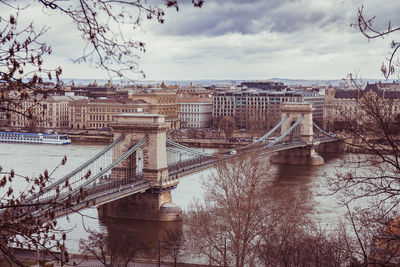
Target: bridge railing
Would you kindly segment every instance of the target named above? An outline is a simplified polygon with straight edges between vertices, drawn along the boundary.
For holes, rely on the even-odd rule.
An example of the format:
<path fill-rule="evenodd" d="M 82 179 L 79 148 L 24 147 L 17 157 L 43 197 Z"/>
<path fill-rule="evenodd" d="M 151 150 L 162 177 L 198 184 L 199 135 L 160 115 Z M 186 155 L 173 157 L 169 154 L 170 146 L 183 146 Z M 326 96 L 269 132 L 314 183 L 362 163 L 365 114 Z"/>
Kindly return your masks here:
<path fill-rule="evenodd" d="M 55 200 L 57 201 L 56 207 L 51 207 L 51 212 L 56 215 L 56 217 L 67 214 L 75 212 L 83 208 L 86 208 L 91 206 L 95 206 L 99 203 L 98 199 L 103 199 L 108 195 L 112 195 L 109 200 L 113 199 L 117 199 L 120 192 L 126 195 L 126 189 L 135 189 L 139 187 L 143 187 L 145 188 L 149 186 L 149 183 L 143 179 L 143 176 L 139 176 L 129 179 L 110 179 L 113 181 L 105 181 L 96 185 L 92 187 L 86 188 L 77 194 L 71 195 L 67 198 L 62 201 Z M 36 217 L 41 217 L 45 220 L 49 215 L 49 207 L 53 205 L 51 203 L 47 206 L 45 206 L 41 209 L 30 214 Z"/>
<path fill-rule="evenodd" d="M 53 190 L 56 190 L 56 188 L 61 186 L 66 183 L 67 180 L 70 180 L 79 173 L 97 160 L 106 153 L 115 147 L 124 137 L 122 134 L 119 138 L 118 138 L 111 144 L 98 153 L 93 157 L 89 160 L 77 168 L 60 179 L 59 179 L 53 183 L 47 186 L 39 193 L 33 195 L 25 200 L 26 203 L 30 202 L 37 198 L 39 198 L 49 192 Z M 81 175 L 78 179 L 82 179 Z"/>
<path fill-rule="evenodd" d="M 54 190 L 52 195 L 47 195 L 46 197 L 43 195 L 39 195 L 35 196 L 36 201 L 35 202 L 36 204 L 51 202 L 52 198 L 55 201 L 62 203 L 63 201 L 67 201 L 72 196 L 80 195 L 78 194 L 85 190 L 102 177 L 104 177 L 106 173 L 116 166 L 129 156 L 139 148 L 143 143 L 147 141 L 148 137 L 146 136 L 137 143 L 126 152 L 118 159 L 109 165 L 105 167 L 102 171 L 82 182 L 79 187 L 73 188 L 69 191 L 60 193 L 58 190 Z"/>
<path fill-rule="evenodd" d="M 94 176 L 90 178 L 79 187 L 72 190 L 72 194 L 76 193 L 76 192 L 80 191 L 80 188 L 85 188 L 92 183 L 102 177 L 110 170 L 116 166 L 124 160 L 138 149 L 142 144 L 148 140 L 148 136 L 146 136 L 143 138 L 137 143 L 133 146 L 118 159 L 105 168 L 100 172 Z"/>

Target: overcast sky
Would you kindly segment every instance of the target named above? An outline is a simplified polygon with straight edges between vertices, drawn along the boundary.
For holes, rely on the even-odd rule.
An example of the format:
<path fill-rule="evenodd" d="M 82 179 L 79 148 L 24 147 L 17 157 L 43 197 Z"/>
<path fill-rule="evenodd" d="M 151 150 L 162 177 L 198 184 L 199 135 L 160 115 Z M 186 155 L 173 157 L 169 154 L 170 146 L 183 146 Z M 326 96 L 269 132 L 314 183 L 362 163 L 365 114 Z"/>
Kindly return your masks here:
<path fill-rule="evenodd" d="M 357 8 L 363 5 L 367 14 L 376 15 L 379 24 L 391 18 L 393 24 L 399 23 L 400 1 L 384 0 L 207 0 L 201 9 L 195 8 L 190 4 L 181 5 L 179 13 L 169 8 L 164 25 L 154 22 L 144 22 L 141 30 L 129 34 L 146 42 L 146 53 L 142 54 L 139 63 L 149 80 L 239 79 L 264 79 L 275 78 L 312 79 L 342 79 L 349 73 L 357 72 L 362 78 L 382 78 L 379 69 L 390 53 L 390 41 L 398 36 L 393 35 L 389 38 L 368 41 L 355 29 L 350 27 L 350 23 L 357 21 Z M 45 60 L 52 66 L 62 65 L 64 78 L 107 78 L 104 73 L 88 64 L 73 65 L 71 59 L 77 56 L 82 46 L 72 25 L 55 15 L 43 17 L 41 9 L 32 7 L 29 14 L 38 14 L 24 19 L 33 19 L 39 23 L 44 23 L 52 26 L 45 39 L 53 46 L 53 54 Z"/>

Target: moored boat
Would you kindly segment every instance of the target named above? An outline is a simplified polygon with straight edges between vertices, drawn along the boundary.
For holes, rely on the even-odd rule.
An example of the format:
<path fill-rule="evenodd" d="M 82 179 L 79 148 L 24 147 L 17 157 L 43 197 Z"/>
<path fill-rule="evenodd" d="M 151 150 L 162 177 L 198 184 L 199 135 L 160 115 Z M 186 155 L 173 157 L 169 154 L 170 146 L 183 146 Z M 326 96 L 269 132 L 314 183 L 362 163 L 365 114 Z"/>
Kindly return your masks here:
<path fill-rule="evenodd" d="M 47 144 L 69 144 L 71 143 L 71 139 L 66 135 L 60 134 L 55 134 L 33 133 L 29 133 L 7 132 L 0 132 L 0 142 L 7 142 L 24 143 Z"/>

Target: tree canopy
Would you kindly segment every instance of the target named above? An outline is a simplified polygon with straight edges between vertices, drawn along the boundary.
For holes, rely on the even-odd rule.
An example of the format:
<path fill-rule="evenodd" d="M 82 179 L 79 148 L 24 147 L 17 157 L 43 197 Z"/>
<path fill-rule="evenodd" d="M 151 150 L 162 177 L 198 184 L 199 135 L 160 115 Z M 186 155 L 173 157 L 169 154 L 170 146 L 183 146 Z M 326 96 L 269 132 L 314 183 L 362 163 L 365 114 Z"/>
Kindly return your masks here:
<path fill-rule="evenodd" d="M 141 26 L 144 20 L 155 20 L 162 24 L 165 20 L 165 13 L 164 8 L 173 8 L 179 10 L 180 1 L 174 0 L 165 0 L 152 3 L 145 0 L 85 0 L 81 1 L 71 0 L 67 1 L 59 0 L 41 0 L 29 2 L 13 2 L 2 0 L 0 4 L 2 11 L 0 15 L 0 112 L 4 111 L 9 118 L 11 112 L 16 112 L 29 118 L 34 117 L 32 108 L 24 108 L 22 104 L 28 99 L 33 99 L 37 105 L 41 105 L 40 101 L 47 97 L 48 91 L 42 84 L 47 80 L 54 81 L 58 89 L 62 72 L 62 66 L 52 69 L 48 68 L 44 60 L 45 56 L 52 53 L 52 44 L 45 41 L 46 34 L 48 34 L 49 27 L 36 28 L 35 23 L 35 17 L 30 23 L 24 24 L 25 19 L 20 18 L 22 12 L 38 6 L 42 8 L 42 13 L 45 18 L 45 13 L 54 13 L 74 25 L 83 42 L 83 51 L 78 51 L 77 56 L 74 60 L 76 63 L 89 62 L 106 71 L 110 78 L 126 78 L 131 73 L 144 75 L 137 63 L 138 58 L 140 53 L 145 52 L 145 43 L 136 39 L 132 30 Z M 205 0 L 192 0 L 193 7 L 201 7 Z"/>
<path fill-rule="evenodd" d="M 83 49 L 77 57 L 74 62 L 90 62 L 100 68 L 107 71 L 110 78 L 116 77 L 123 78 L 129 73 L 143 74 L 137 64 L 138 54 L 145 51 L 145 43 L 136 39 L 132 33 L 126 30 L 126 25 L 132 29 L 140 27 L 142 22 L 148 20 L 155 20 L 161 24 L 165 21 L 165 13 L 164 8 L 173 8 L 178 12 L 181 2 L 176 0 L 165 0 L 151 3 L 145 0 L 72 0 L 66 1 L 62 0 L 14 1 L 0 0 L 0 115 L 4 114 L 8 119 L 13 112 L 29 118 L 34 118 L 35 105 L 41 106 L 44 113 L 47 107 L 40 102 L 47 97 L 50 89 L 45 86 L 46 80 L 55 82 L 55 89 L 59 88 L 62 71 L 62 66 L 52 69 L 47 67 L 45 56 L 52 53 L 52 44 L 47 42 L 45 37 L 48 32 L 48 27 L 37 27 L 34 22 L 41 18 L 32 16 L 32 21 L 25 23 L 27 17 L 21 18 L 23 11 L 28 11 L 34 7 L 41 7 L 43 16 L 47 13 L 54 13 L 73 24 L 84 43 Z M 0 165 L 0 187 L 1 193 L 0 210 L 1 214 L 0 227 L 0 250 L 8 261 L 22 265 L 12 254 L 10 250 L 13 246 L 39 249 L 49 253 L 51 248 L 62 249 L 66 237 L 64 229 L 58 227 L 54 212 L 58 205 L 57 198 L 51 203 L 26 203 L 27 199 L 34 194 L 40 193 L 49 183 L 51 175 L 47 170 L 37 177 L 25 177 L 19 176 L 12 170 L 3 170 Z M 25 192 L 16 192 L 11 183 L 17 179 L 23 179 L 27 185 Z M 32 216 L 31 212 L 43 209 L 43 205 L 46 205 L 45 215 L 40 217 Z M 202 7 L 204 0 L 192 0 L 191 4 L 195 7 Z M 36 104 L 28 108 L 23 104 L 28 100 L 32 101 Z M 63 158 L 61 165 L 65 164 L 67 158 Z M 68 184 L 63 185 L 68 188 Z"/>
<path fill-rule="evenodd" d="M 358 9 L 358 19 L 356 23 L 352 23 L 351 26 L 356 28 L 369 40 L 386 37 L 400 31 L 400 25 L 392 25 L 392 22 L 389 20 L 384 28 L 378 26 L 375 22 L 377 16 L 370 17 L 366 17 L 364 13 L 364 5 Z M 397 53 L 400 47 L 400 42 L 394 39 L 393 39 L 390 44 L 392 51 L 390 56 L 389 56 L 387 64 L 383 63 L 381 67 L 381 71 L 385 78 L 387 79 L 393 75 L 400 74 L 399 71 L 400 64 L 399 59 L 397 56 Z"/>

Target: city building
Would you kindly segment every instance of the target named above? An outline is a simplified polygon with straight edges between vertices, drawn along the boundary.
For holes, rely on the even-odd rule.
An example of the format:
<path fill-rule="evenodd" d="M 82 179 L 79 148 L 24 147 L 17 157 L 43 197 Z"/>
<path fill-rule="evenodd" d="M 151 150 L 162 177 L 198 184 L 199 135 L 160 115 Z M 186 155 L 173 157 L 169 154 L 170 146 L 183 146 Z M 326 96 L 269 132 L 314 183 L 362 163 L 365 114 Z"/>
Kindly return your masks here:
<path fill-rule="evenodd" d="M 363 116 L 365 112 L 362 109 L 359 104 L 359 101 L 361 97 L 367 94 L 374 95 L 377 97 L 386 99 L 390 102 L 391 110 L 387 110 L 393 115 L 393 120 L 398 120 L 400 112 L 400 88 L 399 84 L 393 83 L 380 83 L 367 84 L 363 90 L 359 89 L 347 90 L 335 88 L 330 88 L 326 90 L 323 117 L 323 127 L 328 130 L 332 131 L 339 130 L 344 130 L 347 126 L 348 119 Z"/>
<path fill-rule="evenodd" d="M 176 92 L 180 98 L 185 98 L 183 97 L 192 98 L 210 98 L 213 94 L 213 90 L 210 90 L 203 87 L 179 87 L 176 91 Z"/>
<path fill-rule="evenodd" d="M 180 129 L 179 109 L 179 105 L 177 101 L 177 94 L 166 89 L 153 88 L 141 91 L 129 91 L 128 98 L 137 101 L 141 100 L 149 105 L 149 113 L 165 115 L 166 117 L 166 122 L 170 122 L 173 129 Z"/>
<path fill-rule="evenodd" d="M 263 90 L 272 91 L 284 91 L 288 88 L 287 87 L 283 82 L 271 81 L 243 81 L 240 86 L 243 87 L 251 88 L 255 88 Z"/>
<path fill-rule="evenodd" d="M 149 104 L 141 100 L 133 101 L 135 100 L 124 100 L 124 101 L 113 99 L 84 99 L 80 100 L 72 101 L 69 104 L 69 129 L 78 130 L 84 129 L 85 130 L 109 130 L 109 124 L 114 121 L 114 115 L 122 113 L 135 113 L 140 112 L 149 113 Z"/>
<path fill-rule="evenodd" d="M 36 99 L 41 99 L 39 102 L 29 99 L 23 102 L 22 105 L 17 112 L 12 112 L 6 126 L 12 129 L 31 131 L 42 131 L 46 129 L 57 129 L 59 130 L 68 129 L 69 120 L 68 113 L 68 107 L 69 103 L 73 98 L 66 96 L 49 96 L 42 99 L 40 96 Z M 32 119 L 22 114 L 28 114 L 27 111 L 33 114 Z"/>
<path fill-rule="evenodd" d="M 280 104 L 284 102 L 305 102 L 313 104 L 315 108 L 313 115 L 314 121 L 322 124 L 323 113 L 324 96 L 319 94 L 317 91 L 273 91 L 250 88 L 252 89 L 231 90 L 233 91 L 220 92 L 214 96 L 213 103 L 213 118 L 215 122 L 220 118 L 225 116 L 234 117 L 238 128 L 255 129 L 269 129 L 278 123 L 281 119 L 280 108 Z"/>
<path fill-rule="evenodd" d="M 177 129 L 180 127 L 179 114 L 179 107 L 176 93 L 163 90 L 149 90 L 137 92 L 131 92 L 128 99 L 128 91 L 126 91 L 126 96 L 119 98 L 114 94 L 106 95 L 102 95 L 104 92 L 117 92 L 110 87 L 105 91 L 101 88 L 96 86 L 92 87 L 100 91 L 94 90 L 89 94 L 70 95 L 68 90 L 66 91 L 67 95 L 57 96 L 55 95 L 44 98 L 38 103 L 29 99 L 23 102 L 21 108 L 17 112 L 13 112 L 11 117 L 7 118 L 6 112 L 0 112 L 0 127 L 16 130 L 36 131 L 53 130 L 65 130 L 69 129 L 76 130 L 109 130 L 109 123 L 113 121 L 113 115 L 119 113 L 126 113 L 139 112 L 152 113 L 166 115 L 166 121 L 171 123 L 172 128 Z M 33 115 L 33 120 L 26 116 L 30 111 Z M 93 92 L 102 92 L 97 95 Z M 91 95 L 90 99 L 87 95 Z"/>
<path fill-rule="evenodd" d="M 75 86 L 73 81 L 71 86 L 63 86 L 63 92 L 62 90 L 63 95 L 72 96 L 84 96 L 90 98 L 96 99 L 115 98 L 121 99 L 122 98 L 127 98 L 128 92 L 125 90 L 117 87 L 109 81 L 104 85 L 101 86 L 97 84 L 96 79 L 93 83 L 83 86 Z"/>
<path fill-rule="evenodd" d="M 212 106 L 213 108 L 212 98 L 208 97 L 209 98 L 179 98 L 178 101 L 180 108 L 180 124 L 181 128 L 204 128 L 212 126 Z"/>
<path fill-rule="evenodd" d="M 119 99 L 128 97 L 128 92 L 123 90 L 117 90 L 116 88 L 112 87 L 106 87 L 90 86 L 87 86 L 83 87 L 73 87 L 68 90 L 64 90 L 64 94 L 70 96 L 86 96 L 86 97 L 95 99 L 99 98 L 103 99 L 108 98 L 119 98 Z"/>

